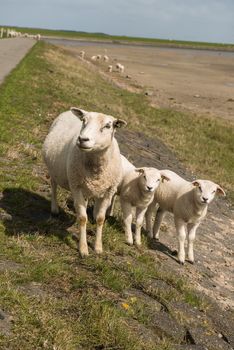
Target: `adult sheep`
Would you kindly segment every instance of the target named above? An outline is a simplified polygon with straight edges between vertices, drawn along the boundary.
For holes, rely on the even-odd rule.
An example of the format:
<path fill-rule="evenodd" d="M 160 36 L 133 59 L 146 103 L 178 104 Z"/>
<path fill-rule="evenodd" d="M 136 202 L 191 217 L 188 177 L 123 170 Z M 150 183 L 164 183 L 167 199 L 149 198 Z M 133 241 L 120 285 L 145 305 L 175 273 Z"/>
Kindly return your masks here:
<path fill-rule="evenodd" d="M 58 116 L 53 123 L 43 145 L 43 157 L 48 169 L 51 179 L 52 198 L 51 199 L 51 213 L 58 214 L 59 210 L 56 195 L 57 185 L 71 191 L 78 220 L 80 229 L 79 250 L 82 257 L 88 255 L 88 249 L 86 233 L 87 217 L 86 211 L 89 198 L 95 198 L 94 213 L 97 226 L 96 232 L 95 253 L 102 253 L 102 232 L 106 210 L 109 206 L 112 198 L 122 177 L 122 170 L 120 153 L 117 141 L 114 137 L 116 128 L 126 125 L 125 121 L 110 116 L 95 112 L 87 112 L 78 108 L 72 107 L 70 111 L 66 111 Z"/>
<path fill-rule="evenodd" d="M 147 209 L 146 216 L 146 228 L 151 238 L 159 239 L 159 231 L 164 216 L 167 211 L 173 213 L 179 245 L 178 254 L 178 259 L 181 264 L 184 264 L 185 260 L 185 251 L 184 247 L 185 243 L 186 233 L 188 234 L 188 258 L 189 262 L 194 263 L 193 243 L 195 239 L 196 231 L 201 222 L 205 218 L 208 208 L 208 204 L 212 202 L 216 194 L 220 194 L 225 196 L 224 190 L 218 185 L 211 181 L 205 180 L 196 180 L 192 182 L 187 181 L 175 173 L 169 170 L 163 170 L 163 173 L 169 177 L 170 181 L 161 184 L 155 191 L 154 200 Z M 159 204 L 153 228 L 152 225 L 152 215 L 156 208 L 157 203 Z"/>

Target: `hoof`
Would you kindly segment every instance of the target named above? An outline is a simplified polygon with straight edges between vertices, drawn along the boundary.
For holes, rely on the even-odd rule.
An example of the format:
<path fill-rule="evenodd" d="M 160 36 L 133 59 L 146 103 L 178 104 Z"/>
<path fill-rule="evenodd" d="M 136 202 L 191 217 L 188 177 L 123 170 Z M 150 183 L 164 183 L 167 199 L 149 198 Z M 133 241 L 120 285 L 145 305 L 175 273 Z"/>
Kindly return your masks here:
<path fill-rule="evenodd" d="M 179 261 L 179 264 L 183 266 L 184 265 L 184 261 Z"/>
<path fill-rule="evenodd" d="M 79 250 L 80 256 L 83 258 L 87 257 L 89 254 L 88 250 Z"/>
<path fill-rule="evenodd" d="M 133 246 L 133 241 L 126 241 L 126 244 L 130 246 Z"/>
<path fill-rule="evenodd" d="M 103 250 L 101 249 L 95 249 L 95 253 L 99 255 L 103 253 Z"/>
<path fill-rule="evenodd" d="M 188 260 L 189 263 L 193 265 L 194 263 L 194 261 Z"/>

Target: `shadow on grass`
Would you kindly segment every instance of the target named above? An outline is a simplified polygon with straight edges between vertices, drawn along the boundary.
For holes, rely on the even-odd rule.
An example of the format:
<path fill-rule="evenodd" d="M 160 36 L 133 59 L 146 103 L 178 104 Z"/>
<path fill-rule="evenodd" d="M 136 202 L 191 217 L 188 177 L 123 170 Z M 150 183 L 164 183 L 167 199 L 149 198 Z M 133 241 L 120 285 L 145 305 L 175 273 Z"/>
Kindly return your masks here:
<path fill-rule="evenodd" d="M 75 216 L 70 215 L 60 208 L 60 215 L 56 218 L 52 218 L 50 212 L 50 201 L 43 197 L 37 194 L 21 188 L 8 188 L 3 191 L 0 202 L 1 208 L 6 212 L 2 214 L 2 220 L 6 229 L 6 234 L 10 236 L 25 234 L 31 234 L 54 235 L 61 239 L 66 241 L 67 236 L 71 234 L 67 230 L 67 228 L 73 225 L 75 221 Z"/>

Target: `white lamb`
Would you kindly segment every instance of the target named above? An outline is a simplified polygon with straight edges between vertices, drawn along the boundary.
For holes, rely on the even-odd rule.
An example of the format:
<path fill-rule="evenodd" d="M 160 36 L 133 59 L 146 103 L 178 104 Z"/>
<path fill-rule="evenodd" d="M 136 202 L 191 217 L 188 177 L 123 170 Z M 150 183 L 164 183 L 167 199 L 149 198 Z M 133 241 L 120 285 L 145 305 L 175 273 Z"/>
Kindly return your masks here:
<path fill-rule="evenodd" d="M 106 55 L 104 55 L 103 58 L 104 61 L 107 62 L 109 61 L 109 57 Z"/>
<path fill-rule="evenodd" d="M 125 68 L 124 67 L 122 64 L 118 63 L 116 65 L 117 70 L 121 73 L 123 73 Z"/>
<path fill-rule="evenodd" d="M 124 160 L 125 163 L 126 175 L 124 176 L 120 186 L 119 195 L 120 193 L 120 200 L 123 216 L 125 234 L 126 242 L 131 245 L 133 244 L 133 236 L 131 227 L 133 216 L 132 212 L 135 207 L 136 211 L 136 219 L 135 242 L 136 245 L 141 245 L 141 228 L 143 224 L 144 216 L 148 206 L 154 199 L 154 193 L 156 189 L 159 185 L 161 180 L 168 179 L 162 172 L 154 168 L 149 168 L 145 167 L 141 168 L 135 168 L 131 170 L 131 163 L 127 164 Z"/>
<path fill-rule="evenodd" d="M 93 61 L 96 61 L 97 60 L 97 56 L 95 55 L 91 57 L 92 62 Z"/>
<path fill-rule="evenodd" d="M 196 231 L 201 222 L 204 218 L 206 216 L 208 205 L 214 198 L 217 193 L 225 196 L 225 192 L 219 185 L 207 180 L 196 180 L 192 182 L 188 182 L 175 173 L 169 170 L 165 170 L 162 172 L 170 178 L 170 181 L 166 183 L 161 183 L 155 192 L 154 200 L 149 207 L 146 214 L 146 228 L 151 238 L 159 239 L 159 231 L 164 216 L 167 211 L 174 213 L 174 220 L 179 243 L 178 254 L 178 259 L 181 264 L 184 264 L 185 260 L 185 253 L 184 244 L 185 246 L 186 232 L 188 235 L 188 258 L 189 262 L 194 263 L 193 243 L 195 239 Z M 159 206 L 156 216 L 153 228 L 152 227 L 152 215 L 155 210 L 157 202 Z"/>
<path fill-rule="evenodd" d="M 94 215 L 97 225 L 95 248 L 96 253 L 102 253 L 102 230 L 105 218 L 106 210 L 109 206 L 112 198 L 122 177 L 122 170 L 120 153 L 117 141 L 114 137 L 116 128 L 126 125 L 125 121 L 104 114 L 93 112 L 88 112 L 74 107 L 69 111 L 63 113 L 56 118 L 45 140 L 43 147 L 43 156 L 51 177 L 51 186 L 52 190 L 51 209 L 52 213 L 57 214 L 59 210 L 56 197 L 56 190 L 58 185 L 71 191 L 73 198 L 79 224 L 80 231 L 79 250 L 82 257 L 88 255 L 88 248 L 86 234 L 87 215 L 86 210 L 89 198 L 94 198 L 95 202 L 94 209 Z"/>

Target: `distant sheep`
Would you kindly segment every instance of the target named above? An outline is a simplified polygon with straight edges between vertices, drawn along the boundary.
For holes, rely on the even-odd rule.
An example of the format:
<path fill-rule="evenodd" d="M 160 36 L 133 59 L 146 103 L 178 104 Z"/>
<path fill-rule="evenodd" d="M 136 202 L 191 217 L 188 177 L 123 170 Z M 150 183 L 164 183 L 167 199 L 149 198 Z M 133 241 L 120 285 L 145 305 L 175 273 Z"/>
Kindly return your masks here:
<path fill-rule="evenodd" d="M 103 55 L 98 54 L 100 55 L 97 55 L 97 60 L 101 60 L 102 56 Z"/>
<path fill-rule="evenodd" d="M 110 65 L 108 67 L 108 72 L 111 73 L 113 69 L 113 67 L 114 66 Z"/>
<path fill-rule="evenodd" d="M 87 217 L 86 208 L 90 198 L 95 199 L 94 211 L 94 215 L 97 225 L 95 247 L 95 253 L 102 253 L 102 230 L 105 219 L 106 210 L 109 206 L 113 195 L 117 191 L 117 187 L 122 178 L 122 171 L 121 158 L 118 144 L 114 136 L 116 129 L 127 124 L 123 120 L 114 118 L 114 117 L 95 112 L 88 112 L 74 107 L 58 116 L 53 123 L 43 145 L 43 157 L 48 169 L 51 179 L 52 198 L 51 199 L 51 212 L 58 215 L 59 209 L 57 202 L 56 191 L 58 185 L 66 189 L 71 191 L 78 220 L 80 232 L 79 249 L 81 256 L 88 256 L 88 249 L 86 233 Z"/>
<path fill-rule="evenodd" d="M 179 244 L 178 255 L 178 259 L 181 264 L 184 264 L 185 260 L 185 252 L 184 245 L 185 245 L 186 231 L 188 234 L 188 259 L 192 264 L 194 260 L 193 243 L 195 239 L 196 231 L 201 222 L 205 217 L 207 212 L 208 204 L 212 202 L 216 194 L 220 194 L 225 196 L 225 192 L 219 185 L 207 180 L 196 180 L 192 182 L 188 182 L 174 172 L 167 170 L 163 170 L 164 174 L 171 180 L 166 183 L 161 183 L 155 192 L 154 200 L 149 207 L 146 214 L 146 228 L 151 238 L 159 239 L 159 231 L 164 216 L 167 211 L 173 213 Z M 156 208 L 157 202 L 159 206 L 153 228 L 152 225 L 152 215 Z"/>
<path fill-rule="evenodd" d="M 131 245 L 133 244 L 133 236 L 131 227 L 133 216 L 132 212 L 133 208 L 136 208 L 136 218 L 135 241 L 135 245 L 141 245 L 141 228 L 143 224 L 144 216 L 148 206 L 154 199 L 154 193 L 156 189 L 159 185 L 162 179 L 169 179 L 158 170 L 154 168 L 149 168 L 145 167 L 141 168 L 132 168 L 131 162 L 125 163 L 126 173 L 121 183 L 119 192 L 121 205 L 123 216 L 124 227 L 126 242 Z"/>
<path fill-rule="evenodd" d="M 85 55 L 85 51 L 81 50 L 83 51 L 80 51 L 80 56 L 83 61 Z"/>
<path fill-rule="evenodd" d="M 91 57 L 92 62 L 93 61 L 96 61 L 97 60 L 97 56 L 95 55 Z"/>
<path fill-rule="evenodd" d="M 116 65 L 116 69 L 121 73 L 123 73 L 125 68 L 122 64 L 118 63 Z"/>
<path fill-rule="evenodd" d="M 109 57 L 106 55 L 104 55 L 103 58 L 104 61 L 107 62 L 109 61 Z"/>

